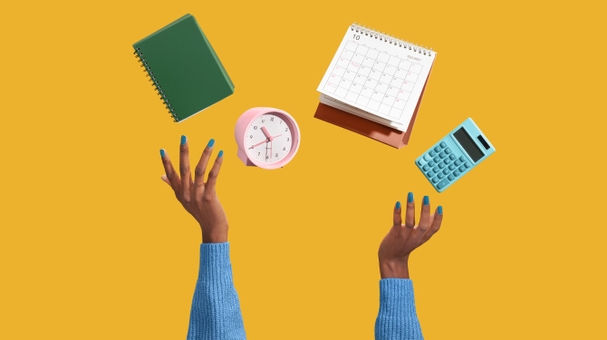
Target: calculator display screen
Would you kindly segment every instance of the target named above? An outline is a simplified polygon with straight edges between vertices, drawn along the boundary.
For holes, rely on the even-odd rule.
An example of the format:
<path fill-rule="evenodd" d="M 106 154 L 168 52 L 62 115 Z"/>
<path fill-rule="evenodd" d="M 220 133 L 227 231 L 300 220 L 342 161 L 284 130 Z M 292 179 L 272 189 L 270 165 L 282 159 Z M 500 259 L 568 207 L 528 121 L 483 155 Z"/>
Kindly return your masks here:
<path fill-rule="evenodd" d="M 475 163 L 485 155 L 482 151 L 473 140 L 463 127 L 456 131 L 453 135 L 460 144 L 468 154 Z"/>

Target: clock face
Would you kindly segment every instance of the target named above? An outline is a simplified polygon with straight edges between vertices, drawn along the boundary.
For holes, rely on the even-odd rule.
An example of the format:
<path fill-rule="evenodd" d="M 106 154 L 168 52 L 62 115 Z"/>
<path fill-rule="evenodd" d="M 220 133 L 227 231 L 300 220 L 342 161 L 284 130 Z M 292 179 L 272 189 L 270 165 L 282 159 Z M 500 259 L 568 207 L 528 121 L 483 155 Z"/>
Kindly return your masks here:
<path fill-rule="evenodd" d="M 279 114 L 273 113 L 266 113 L 255 118 L 247 128 L 245 132 L 245 146 L 248 157 L 256 162 L 264 164 L 270 164 L 279 162 L 289 155 L 293 144 L 292 124 L 285 118 Z"/>

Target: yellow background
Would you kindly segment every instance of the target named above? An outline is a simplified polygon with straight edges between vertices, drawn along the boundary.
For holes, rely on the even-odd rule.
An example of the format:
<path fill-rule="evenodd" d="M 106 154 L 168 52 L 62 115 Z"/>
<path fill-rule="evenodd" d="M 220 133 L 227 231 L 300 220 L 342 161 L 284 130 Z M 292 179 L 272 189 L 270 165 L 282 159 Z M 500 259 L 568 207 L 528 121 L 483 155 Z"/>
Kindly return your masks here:
<path fill-rule="evenodd" d="M 233 268 L 249 339 L 372 339 L 378 301 L 377 247 L 391 224 L 392 206 L 413 190 L 418 203 L 428 193 L 432 206 L 443 205 L 445 218 L 441 232 L 412 255 L 411 270 L 420 320 L 426 339 L 603 339 L 607 338 L 606 190 L 607 68 L 607 9 L 604 1 L 439 1 L 308 1 L 295 4 L 287 1 L 107 1 L 98 2 L 62 1 L 3 2 L 0 9 L 2 119 L 0 129 L 2 147 L 0 237 L 0 339 L 185 339 L 198 262 L 200 231 L 163 182 L 159 148 L 164 148 L 176 160 L 180 135 L 188 135 L 194 162 L 210 138 L 216 138 L 216 150 L 226 151 L 218 191 L 229 218 Z M 312 118 L 318 101 L 317 87 L 349 24 L 355 21 L 434 49 L 438 54 L 409 146 L 396 150 Z M 181 124 L 173 124 L 131 52 L 133 43 L 188 12 L 195 16 L 237 86 L 234 95 Z M 270 171 L 245 167 L 237 158 L 233 129 L 239 114 L 254 106 L 274 106 L 290 112 L 299 122 L 303 140 L 296 158 L 282 170 Z M 498 151 L 441 195 L 436 193 L 414 165 L 414 159 L 466 118 L 472 116 Z"/>

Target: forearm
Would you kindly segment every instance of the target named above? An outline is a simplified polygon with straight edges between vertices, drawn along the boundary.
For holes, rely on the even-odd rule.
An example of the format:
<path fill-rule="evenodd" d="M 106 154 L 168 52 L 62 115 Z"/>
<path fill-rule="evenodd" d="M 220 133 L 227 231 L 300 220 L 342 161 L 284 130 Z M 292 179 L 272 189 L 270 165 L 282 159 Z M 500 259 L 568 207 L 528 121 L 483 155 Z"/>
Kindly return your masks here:
<path fill-rule="evenodd" d="M 412 281 L 410 279 L 390 278 L 384 278 L 380 280 L 380 307 L 375 326 L 375 340 L 422 340 L 423 337 L 420 325 L 416 312 Z"/>
<path fill-rule="evenodd" d="M 193 299 L 187 340 L 242 340 L 246 339 L 239 299 L 233 283 L 232 270 L 229 253 L 229 243 L 203 243 L 200 247 L 200 263 L 199 274 Z"/>

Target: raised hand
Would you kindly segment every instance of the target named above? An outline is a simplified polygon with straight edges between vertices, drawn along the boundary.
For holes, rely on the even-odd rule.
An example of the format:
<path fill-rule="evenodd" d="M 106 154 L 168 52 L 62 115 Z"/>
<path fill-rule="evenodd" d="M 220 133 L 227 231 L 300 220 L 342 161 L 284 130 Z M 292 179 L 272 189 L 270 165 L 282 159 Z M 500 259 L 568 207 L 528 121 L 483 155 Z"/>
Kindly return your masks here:
<path fill-rule="evenodd" d="M 378 252 L 380 265 L 381 278 L 409 278 L 408 265 L 409 256 L 412 251 L 426 242 L 440 229 L 443 217 L 442 206 L 438 207 L 434 214 L 430 214 L 429 196 L 424 196 L 419 225 L 415 225 L 415 206 L 413 198 L 413 193 L 409 193 L 406 208 L 405 223 L 402 225 L 401 208 L 401 204 L 397 201 L 393 214 L 393 225 L 381 244 Z"/>
<path fill-rule="evenodd" d="M 175 171 L 168 155 L 164 149 L 160 149 L 161 159 L 166 173 L 160 178 L 167 183 L 173 190 L 178 200 L 188 213 L 192 215 L 200 225 L 202 231 L 203 243 L 220 243 L 227 242 L 228 224 L 225 212 L 217 197 L 216 190 L 217 179 L 223 160 L 223 150 L 219 152 L 208 175 L 206 183 L 204 179 L 208 162 L 211 156 L 215 140 L 211 139 L 204 150 L 196 167 L 194 181 L 190 171 L 189 150 L 186 136 L 182 136 L 180 148 L 180 170 L 179 174 Z"/>

